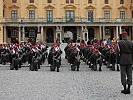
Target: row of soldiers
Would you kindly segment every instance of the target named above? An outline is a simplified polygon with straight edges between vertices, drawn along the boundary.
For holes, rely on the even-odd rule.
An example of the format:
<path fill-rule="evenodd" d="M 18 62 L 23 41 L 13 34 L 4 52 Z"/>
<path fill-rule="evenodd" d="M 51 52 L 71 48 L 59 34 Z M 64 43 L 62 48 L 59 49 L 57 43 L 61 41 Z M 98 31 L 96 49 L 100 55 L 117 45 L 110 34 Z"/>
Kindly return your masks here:
<path fill-rule="evenodd" d="M 20 66 L 18 67 L 13 67 L 11 66 L 11 69 L 18 69 L 24 63 L 28 62 L 30 66 L 30 70 L 37 70 L 41 67 L 39 66 L 44 63 L 47 58 L 48 58 L 48 64 L 50 64 L 50 70 L 53 71 L 57 68 L 57 72 L 59 72 L 59 69 L 61 65 L 61 56 L 62 52 L 58 44 L 53 44 L 48 52 L 47 51 L 48 46 L 45 44 L 41 43 L 34 45 L 33 45 L 30 43 L 23 43 L 19 44 L 4 44 L 0 45 L 0 63 L 5 64 L 6 62 L 10 62 L 11 65 L 16 60 L 18 60 L 16 65 Z M 90 68 L 95 71 L 97 70 L 102 71 L 102 65 L 104 64 L 113 71 L 115 70 L 115 66 L 117 63 L 117 71 L 119 71 L 119 60 L 116 60 L 117 57 L 116 52 L 116 44 L 108 44 L 104 45 L 104 43 L 100 42 L 96 42 L 85 44 L 85 42 L 83 40 L 80 45 L 73 44 L 71 41 L 68 41 L 68 43 L 64 50 L 65 52 L 65 58 L 67 59 L 71 66 L 71 70 L 75 70 L 79 71 L 79 68 L 81 60 L 83 60 L 89 67 Z M 96 67 L 99 66 L 99 69 Z M 40 67 L 35 67 L 38 66 Z M 77 66 L 77 70 L 76 68 Z"/>
<path fill-rule="evenodd" d="M 101 66 L 102 68 L 102 64 L 107 65 L 107 68 L 109 68 L 113 71 L 115 71 L 115 66 L 117 63 L 117 71 L 119 71 L 119 60 L 115 60 L 118 58 L 116 54 L 116 46 L 117 48 L 116 44 L 108 44 L 104 45 L 104 43 L 100 42 L 92 42 L 94 43 L 88 42 L 88 44 L 85 44 L 85 43 L 83 40 L 80 45 L 73 44 L 70 40 L 64 50 L 65 52 L 65 57 L 71 65 L 72 67 L 76 61 L 77 63 L 77 70 L 79 70 L 80 61 L 82 60 L 87 64 L 90 66 L 88 67 L 95 71 L 97 70 L 97 66 L 99 65 L 99 71 L 102 71 Z"/>
<path fill-rule="evenodd" d="M 16 69 L 17 71 L 20 67 L 21 69 L 21 65 L 26 63 L 27 62 L 28 62 L 30 70 L 34 71 L 35 70 L 37 71 L 40 67 L 40 65 L 44 63 L 46 58 L 47 58 L 48 53 L 47 52 L 48 45 L 47 47 L 46 44 L 41 43 L 39 44 L 33 45 L 30 43 L 22 43 L 20 44 L 1 44 L 0 47 L 0 63 L 2 64 L 6 64 L 8 61 L 10 64 L 10 68 L 11 70 Z"/>
<path fill-rule="evenodd" d="M 59 72 L 59 70 L 61 63 L 61 57 L 62 51 L 59 47 L 59 45 L 55 44 L 51 45 L 50 49 L 49 50 L 48 52 L 48 46 L 45 44 L 41 43 L 37 43 L 34 45 L 30 44 L 32 43 L 27 43 L 15 44 L 11 43 L 13 44 L 1 44 L 0 47 L 0 63 L 2 64 L 6 64 L 8 61 L 10 64 L 10 70 L 16 69 L 17 71 L 20 67 L 21 68 L 22 65 L 27 63 L 28 62 L 29 69 L 32 71 L 38 71 L 39 68 L 40 70 L 40 65 L 44 64 L 45 60 L 48 59 L 48 64 L 50 64 L 50 69 L 51 71 L 55 71 L 56 67 L 57 68 L 57 72 Z"/>

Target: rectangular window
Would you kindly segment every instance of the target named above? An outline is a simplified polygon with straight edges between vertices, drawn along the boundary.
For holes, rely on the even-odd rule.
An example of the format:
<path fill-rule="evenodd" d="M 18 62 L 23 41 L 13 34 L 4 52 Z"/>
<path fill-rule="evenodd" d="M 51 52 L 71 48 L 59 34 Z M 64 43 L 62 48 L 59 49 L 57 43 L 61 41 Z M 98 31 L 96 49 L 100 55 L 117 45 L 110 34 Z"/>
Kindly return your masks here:
<path fill-rule="evenodd" d="M 35 30 L 34 29 L 30 29 L 29 32 L 29 37 L 35 37 Z"/>
<path fill-rule="evenodd" d="M 89 22 L 93 22 L 93 12 L 94 11 L 90 10 L 88 12 L 88 20 Z"/>
<path fill-rule="evenodd" d="M 110 11 L 105 11 L 104 13 L 104 17 L 105 19 L 109 19 L 110 17 Z"/>
<path fill-rule="evenodd" d="M 30 0 L 29 2 L 32 3 L 34 3 L 34 0 Z"/>
<path fill-rule="evenodd" d="M 108 35 L 110 34 L 110 29 L 109 28 L 105 28 L 105 34 Z"/>
<path fill-rule="evenodd" d="M 88 0 L 88 3 L 92 3 L 92 0 Z"/>
<path fill-rule="evenodd" d="M 18 31 L 15 29 L 13 29 L 11 33 L 11 37 L 15 38 L 18 37 Z"/>
<path fill-rule="evenodd" d="M 124 4 L 124 0 L 120 0 L 120 4 Z"/>
<path fill-rule="evenodd" d="M 125 11 L 120 11 L 120 19 L 125 19 Z"/>
<path fill-rule="evenodd" d="M 70 3 L 74 3 L 74 0 L 70 0 Z"/>
<path fill-rule="evenodd" d="M 109 4 L 109 1 L 108 0 L 104 0 L 104 1 L 105 4 Z"/>
<path fill-rule="evenodd" d="M 12 0 L 12 3 L 17 3 L 17 0 Z"/>
<path fill-rule="evenodd" d="M 69 3 L 69 0 L 66 0 L 66 3 Z"/>
<path fill-rule="evenodd" d="M 51 10 L 47 10 L 47 22 L 52 22 L 53 20 L 53 11 Z"/>
<path fill-rule="evenodd" d="M 47 3 L 52 3 L 52 0 L 47 0 Z"/>
<path fill-rule="evenodd" d="M 35 17 L 35 11 L 33 10 L 29 10 L 29 19 L 34 19 Z"/>
<path fill-rule="evenodd" d="M 66 21 L 69 22 L 73 22 L 74 20 L 74 16 L 75 18 L 74 13 L 74 11 L 72 10 L 67 10 L 66 13 Z"/>
<path fill-rule="evenodd" d="M 17 17 L 17 10 L 12 10 L 11 13 L 11 17 L 12 19 L 16 19 Z"/>

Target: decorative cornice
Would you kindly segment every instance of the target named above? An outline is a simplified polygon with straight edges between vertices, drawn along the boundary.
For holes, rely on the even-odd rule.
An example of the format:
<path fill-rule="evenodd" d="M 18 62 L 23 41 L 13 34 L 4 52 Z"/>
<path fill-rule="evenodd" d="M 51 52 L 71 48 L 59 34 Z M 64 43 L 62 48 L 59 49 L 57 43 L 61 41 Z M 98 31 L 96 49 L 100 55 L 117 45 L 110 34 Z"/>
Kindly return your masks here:
<path fill-rule="evenodd" d="M 8 8 L 12 9 L 19 9 L 20 7 L 16 5 L 13 5 Z"/>
<path fill-rule="evenodd" d="M 65 4 L 64 9 L 76 9 L 77 7 L 71 4 L 67 5 L 66 6 Z"/>
<path fill-rule="evenodd" d="M 118 9 L 125 9 L 126 11 L 127 8 L 123 6 L 119 6 L 121 7 L 118 7 Z"/>
<path fill-rule="evenodd" d="M 86 9 L 95 9 L 95 7 L 91 5 L 90 5 L 86 7 L 84 8 Z"/>
<path fill-rule="evenodd" d="M 55 7 L 51 5 L 47 5 L 47 6 L 43 8 L 45 9 L 54 9 Z"/>
<path fill-rule="evenodd" d="M 104 5 L 106 6 L 102 7 L 102 9 L 112 9 L 112 7 L 108 5 Z"/>
<path fill-rule="evenodd" d="M 31 9 L 36 9 L 37 7 L 35 5 L 31 4 L 32 5 L 29 5 L 25 8 L 30 9 L 33 8 Z"/>

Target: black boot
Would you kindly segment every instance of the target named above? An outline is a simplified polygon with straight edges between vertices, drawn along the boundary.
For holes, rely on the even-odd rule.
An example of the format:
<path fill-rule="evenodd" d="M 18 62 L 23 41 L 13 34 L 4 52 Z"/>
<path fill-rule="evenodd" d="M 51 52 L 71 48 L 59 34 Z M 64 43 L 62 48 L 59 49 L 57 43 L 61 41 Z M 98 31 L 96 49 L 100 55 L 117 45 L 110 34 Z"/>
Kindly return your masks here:
<path fill-rule="evenodd" d="M 127 92 L 127 94 L 130 94 L 130 89 L 131 85 L 128 85 Z"/>
<path fill-rule="evenodd" d="M 115 64 L 112 64 L 112 66 L 111 70 L 114 71 L 115 71 Z"/>
<path fill-rule="evenodd" d="M 125 90 L 121 90 L 121 93 L 126 94 L 127 94 L 126 87 L 126 85 L 123 85 L 124 89 Z"/>
<path fill-rule="evenodd" d="M 59 72 L 59 68 L 57 66 L 57 72 Z"/>
<path fill-rule="evenodd" d="M 99 66 L 99 71 L 103 71 L 101 69 L 101 66 Z"/>
<path fill-rule="evenodd" d="M 77 71 L 79 71 L 79 67 L 77 67 Z"/>
<path fill-rule="evenodd" d="M 117 71 L 120 71 L 119 66 L 117 63 Z"/>

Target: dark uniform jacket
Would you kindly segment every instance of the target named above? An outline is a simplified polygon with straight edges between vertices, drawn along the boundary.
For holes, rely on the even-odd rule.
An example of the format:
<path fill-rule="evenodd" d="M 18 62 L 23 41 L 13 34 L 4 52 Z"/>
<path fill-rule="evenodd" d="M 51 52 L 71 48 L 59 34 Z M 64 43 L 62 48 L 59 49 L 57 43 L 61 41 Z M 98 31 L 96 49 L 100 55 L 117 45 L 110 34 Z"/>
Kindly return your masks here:
<path fill-rule="evenodd" d="M 126 40 L 121 40 L 118 42 L 117 51 L 117 56 L 120 56 L 117 58 L 120 58 L 120 63 L 119 61 L 120 65 L 132 65 L 133 63 L 133 42 L 130 41 L 125 39 Z"/>

